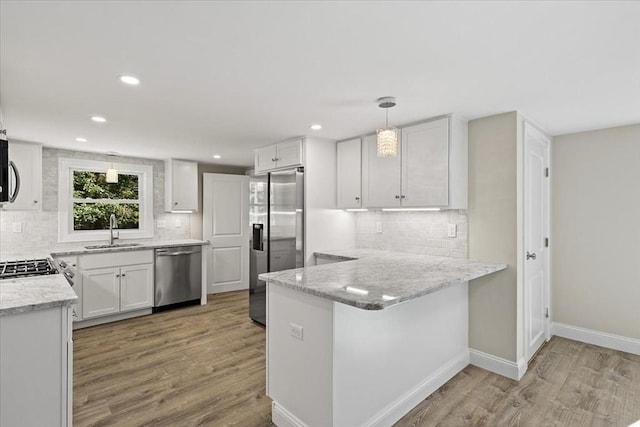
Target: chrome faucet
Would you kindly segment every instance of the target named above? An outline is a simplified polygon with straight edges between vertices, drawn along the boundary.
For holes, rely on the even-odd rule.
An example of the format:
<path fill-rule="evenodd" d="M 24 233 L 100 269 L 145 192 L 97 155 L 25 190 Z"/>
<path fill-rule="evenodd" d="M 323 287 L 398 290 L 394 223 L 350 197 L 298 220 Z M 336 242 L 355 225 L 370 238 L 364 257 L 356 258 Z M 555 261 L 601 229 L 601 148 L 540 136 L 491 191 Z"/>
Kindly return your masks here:
<path fill-rule="evenodd" d="M 110 232 L 109 237 L 110 235 L 109 245 L 113 245 L 114 244 L 114 240 L 119 239 L 119 233 L 117 230 L 115 236 L 114 235 L 114 229 L 118 228 L 117 220 L 115 214 L 111 214 L 109 218 L 109 230 Z"/>

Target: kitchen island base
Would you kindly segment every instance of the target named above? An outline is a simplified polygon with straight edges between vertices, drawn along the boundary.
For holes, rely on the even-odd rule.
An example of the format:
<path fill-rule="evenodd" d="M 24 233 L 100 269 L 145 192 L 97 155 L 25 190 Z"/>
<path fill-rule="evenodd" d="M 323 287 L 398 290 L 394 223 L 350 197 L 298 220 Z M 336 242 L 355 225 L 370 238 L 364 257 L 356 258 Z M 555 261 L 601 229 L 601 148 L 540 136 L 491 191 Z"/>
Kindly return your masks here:
<path fill-rule="evenodd" d="M 464 282 L 381 310 L 365 310 L 274 284 L 267 284 L 267 394 L 273 399 L 272 420 L 278 426 L 390 426 L 469 364 L 468 329 L 468 283 Z"/>

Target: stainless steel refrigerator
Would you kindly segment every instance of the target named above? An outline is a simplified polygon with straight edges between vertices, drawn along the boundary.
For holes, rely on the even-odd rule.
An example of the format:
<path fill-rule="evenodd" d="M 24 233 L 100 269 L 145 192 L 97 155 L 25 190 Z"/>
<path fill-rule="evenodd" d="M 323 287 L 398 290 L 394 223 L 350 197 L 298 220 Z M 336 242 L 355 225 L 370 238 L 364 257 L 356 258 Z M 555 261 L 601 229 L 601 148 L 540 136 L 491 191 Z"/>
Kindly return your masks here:
<path fill-rule="evenodd" d="M 296 268 L 304 266 L 304 173 L 302 167 L 289 170 L 274 172 L 264 175 L 250 177 L 250 220 L 251 224 L 250 261 L 250 318 L 266 326 L 266 283 L 258 278 L 258 274 Z"/>

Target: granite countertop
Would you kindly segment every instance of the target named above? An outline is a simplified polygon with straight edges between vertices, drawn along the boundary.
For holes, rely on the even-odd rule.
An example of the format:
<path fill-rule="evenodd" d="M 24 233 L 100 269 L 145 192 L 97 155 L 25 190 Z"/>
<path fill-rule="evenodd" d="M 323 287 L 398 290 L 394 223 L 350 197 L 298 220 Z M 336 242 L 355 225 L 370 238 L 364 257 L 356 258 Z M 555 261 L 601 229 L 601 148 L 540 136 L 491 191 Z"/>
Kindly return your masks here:
<path fill-rule="evenodd" d="M 365 249 L 326 251 L 315 253 L 317 257 L 338 261 L 334 263 L 276 272 L 259 274 L 259 278 L 268 282 L 367 310 L 380 310 L 439 290 L 451 286 L 487 275 L 507 268 L 507 264 L 491 264 L 474 260 Z"/>
<path fill-rule="evenodd" d="M 94 249 L 87 249 L 84 247 L 92 244 L 79 244 L 74 247 L 66 247 L 54 248 L 50 253 L 52 257 L 68 256 L 75 255 L 84 255 L 98 253 L 131 251 L 151 249 L 182 246 L 208 245 L 209 241 L 190 239 L 181 239 L 177 240 L 142 241 L 136 241 L 118 240 L 115 244 L 139 243 L 135 246 L 130 246 L 110 247 Z"/>
<path fill-rule="evenodd" d="M 27 277 L 12 279 L 6 279 L 0 280 L 0 316 L 33 311 L 56 307 L 68 306 L 76 302 L 77 296 L 62 274 L 54 274 L 50 275 Z"/>

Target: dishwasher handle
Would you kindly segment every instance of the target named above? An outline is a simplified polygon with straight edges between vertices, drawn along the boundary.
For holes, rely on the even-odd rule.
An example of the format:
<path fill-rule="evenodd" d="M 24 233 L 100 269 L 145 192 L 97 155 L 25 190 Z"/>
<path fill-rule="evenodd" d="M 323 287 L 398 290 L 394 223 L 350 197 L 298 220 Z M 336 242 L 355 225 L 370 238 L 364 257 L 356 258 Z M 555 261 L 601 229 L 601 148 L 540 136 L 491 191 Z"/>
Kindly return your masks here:
<path fill-rule="evenodd" d="M 173 252 L 161 251 L 157 251 L 155 256 L 178 256 L 195 254 L 200 253 L 197 251 L 183 251 Z"/>

